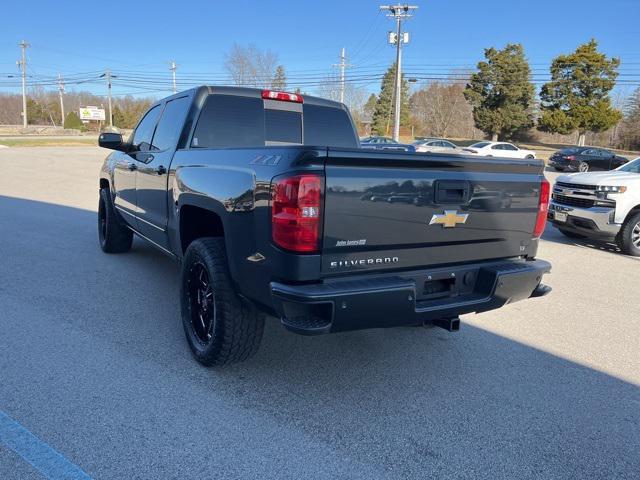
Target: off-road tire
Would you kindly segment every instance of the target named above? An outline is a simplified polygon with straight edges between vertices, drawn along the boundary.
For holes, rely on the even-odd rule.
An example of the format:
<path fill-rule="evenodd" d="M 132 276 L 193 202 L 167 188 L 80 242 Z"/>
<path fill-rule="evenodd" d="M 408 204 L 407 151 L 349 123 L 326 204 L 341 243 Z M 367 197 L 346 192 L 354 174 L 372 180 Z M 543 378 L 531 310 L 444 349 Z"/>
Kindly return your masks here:
<path fill-rule="evenodd" d="M 258 351 L 264 328 L 264 315 L 248 302 L 237 295 L 233 286 L 229 271 L 225 246 L 222 238 L 207 237 L 193 241 L 186 250 L 182 264 L 180 297 L 181 295 L 181 316 L 186 337 L 195 359 L 206 366 L 216 366 L 246 361 Z M 190 284 L 195 281 L 193 277 L 195 268 L 206 270 L 208 283 L 212 286 L 213 297 L 212 302 L 213 316 L 207 329 L 208 339 L 202 339 L 202 332 L 198 333 L 195 325 L 197 313 L 194 309 L 193 302 L 195 298 Z"/>
<path fill-rule="evenodd" d="M 127 227 L 119 216 L 113 205 L 109 189 L 104 188 L 100 190 L 98 212 L 98 233 L 100 246 L 103 252 L 108 253 L 124 253 L 131 249 L 133 238 L 133 232 Z"/>
<path fill-rule="evenodd" d="M 559 227 L 559 231 L 564 235 L 569 238 L 576 239 L 583 239 L 587 238 L 586 236 L 572 231 L 560 228 Z"/>
<path fill-rule="evenodd" d="M 626 220 L 621 229 L 617 237 L 617 244 L 624 254 L 634 256 L 640 256 L 640 247 L 634 245 L 634 240 L 638 242 L 640 231 L 640 213 L 637 213 Z"/>

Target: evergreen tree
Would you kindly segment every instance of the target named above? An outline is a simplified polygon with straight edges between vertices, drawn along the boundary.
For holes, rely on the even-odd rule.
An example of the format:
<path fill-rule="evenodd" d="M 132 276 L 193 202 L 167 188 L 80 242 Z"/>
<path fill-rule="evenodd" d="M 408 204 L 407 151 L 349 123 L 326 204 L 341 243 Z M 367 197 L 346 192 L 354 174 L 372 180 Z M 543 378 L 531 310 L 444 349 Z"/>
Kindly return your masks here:
<path fill-rule="evenodd" d="M 384 76 L 382 81 L 380 94 L 377 99 L 372 119 L 372 133 L 379 135 L 387 135 L 392 128 L 394 123 L 395 84 L 396 70 L 395 62 L 387 71 Z M 401 97 L 400 120 L 400 125 L 407 125 L 409 121 L 409 85 L 402 74 L 401 83 Z"/>
<path fill-rule="evenodd" d="M 72 129 L 85 130 L 85 127 L 78 115 L 74 112 L 69 112 L 71 113 L 67 114 L 64 122 L 64 129 Z"/>
<path fill-rule="evenodd" d="M 376 95 L 373 93 L 371 93 L 367 101 L 363 107 L 363 114 L 370 119 L 371 119 L 375 110 L 377 103 L 378 99 Z"/>
<path fill-rule="evenodd" d="M 275 90 L 282 91 L 286 90 L 287 82 L 285 70 L 282 65 L 278 65 L 276 69 L 274 77 L 272 81 L 271 88 Z"/>
<path fill-rule="evenodd" d="M 497 141 L 499 137 L 509 138 L 520 132 L 527 130 L 533 126 L 532 106 L 534 101 L 535 89 L 530 80 L 531 70 L 525 57 L 523 47 L 519 44 L 507 44 L 503 50 L 492 48 L 485 49 L 485 61 L 478 62 L 478 71 L 472 75 L 464 93 L 466 98 L 473 107 L 473 116 L 476 127 L 492 137 L 492 141 Z"/>
<path fill-rule="evenodd" d="M 615 85 L 620 60 L 616 58 L 608 58 L 597 50 L 597 43 L 594 39 L 578 47 L 575 52 L 569 55 L 560 55 L 553 60 L 551 67 L 551 81 L 543 86 L 540 94 L 542 114 L 538 124 L 539 130 L 556 133 L 567 134 L 577 130 L 579 132 L 578 145 L 584 145 L 586 131 L 601 132 L 614 126 L 621 118 L 621 113 L 612 107 L 609 94 Z"/>

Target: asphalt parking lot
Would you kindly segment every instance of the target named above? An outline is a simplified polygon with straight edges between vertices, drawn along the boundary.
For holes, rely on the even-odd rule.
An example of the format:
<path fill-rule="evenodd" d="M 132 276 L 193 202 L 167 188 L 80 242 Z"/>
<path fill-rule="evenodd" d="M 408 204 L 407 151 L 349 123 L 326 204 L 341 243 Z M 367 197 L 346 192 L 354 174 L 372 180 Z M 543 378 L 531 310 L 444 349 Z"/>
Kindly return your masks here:
<path fill-rule="evenodd" d="M 545 281 L 555 289 L 550 296 L 514 304 L 495 312 L 464 317 L 460 333 L 450 334 L 441 329 L 407 328 L 358 332 L 311 338 L 298 336 L 283 330 L 275 319 L 268 323 L 260 353 L 249 362 L 221 369 L 204 369 L 191 358 L 180 323 L 176 263 L 137 239 L 130 254 L 107 256 L 99 250 L 96 231 L 97 175 L 105 151 L 92 147 L 38 147 L 0 150 L 0 479 L 41 478 L 42 465 L 64 461 L 78 470 L 65 470 L 69 478 L 81 470 L 93 478 L 444 478 L 531 479 L 638 478 L 640 463 L 640 259 L 622 256 L 613 246 L 567 239 L 548 226 L 538 256 L 553 263 L 553 273 Z M 33 435 L 18 448 L 4 428 L 3 417 Z M 46 457 L 34 442 L 44 442 L 60 456 Z"/>

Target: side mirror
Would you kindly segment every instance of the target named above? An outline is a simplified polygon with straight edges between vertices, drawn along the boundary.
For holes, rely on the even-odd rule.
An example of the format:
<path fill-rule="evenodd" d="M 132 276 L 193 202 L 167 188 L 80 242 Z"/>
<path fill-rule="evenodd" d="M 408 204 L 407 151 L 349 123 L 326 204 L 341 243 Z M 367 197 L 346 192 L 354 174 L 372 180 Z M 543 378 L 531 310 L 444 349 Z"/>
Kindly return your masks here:
<path fill-rule="evenodd" d="M 106 132 L 99 135 L 99 143 L 98 141 L 100 147 L 115 150 L 122 150 L 123 144 L 123 139 L 121 134 L 119 133 Z"/>

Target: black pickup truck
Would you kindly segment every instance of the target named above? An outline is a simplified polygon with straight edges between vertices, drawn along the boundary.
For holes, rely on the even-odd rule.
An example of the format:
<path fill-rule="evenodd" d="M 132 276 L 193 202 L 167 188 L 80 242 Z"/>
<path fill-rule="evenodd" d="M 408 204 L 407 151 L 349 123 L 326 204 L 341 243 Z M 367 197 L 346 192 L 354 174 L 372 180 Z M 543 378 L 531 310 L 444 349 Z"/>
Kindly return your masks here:
<path fill-rule="evenodd" d="M 499 308 L 507 303 L 543 295 L 551 290 L 540 282 L 551 264 L 534 258 L 547 216 L 549 189 L 540 160 L 519 160 L 443 154 L 402 153 L 361 149 L 350 114 L 343 104 L 309 96 L 256 89 L 202 86 L 158 101 L 145 113 L 127 142 L 117 133 L 101 133 L 99 145 L 114 150 L 103 163 L 99 181 L 99 242 L 104 253 L 128 252 L 134 233 L 181 262 L 181 315 L 188 342 L 196 358 L 207 366 L 246 360 L 259 349 L 266 314 L 280 318 L 283 326 L 299 334 L 319 334 L 371 328 L 435 324 L 451 331 L 459 329 L 459 315 Z"/>

